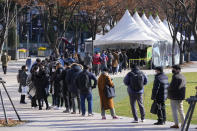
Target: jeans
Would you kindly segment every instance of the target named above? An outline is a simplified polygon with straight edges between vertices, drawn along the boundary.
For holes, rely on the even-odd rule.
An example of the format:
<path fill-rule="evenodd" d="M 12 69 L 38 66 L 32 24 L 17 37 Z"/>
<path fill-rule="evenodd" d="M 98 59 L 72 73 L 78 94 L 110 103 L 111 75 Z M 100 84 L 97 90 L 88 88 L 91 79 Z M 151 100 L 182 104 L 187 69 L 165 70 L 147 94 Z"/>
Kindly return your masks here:
<path fill-rule="evenodd" d="M 82 115 L 85 115 L 86 111 L 85 102 L 86 98 L 88 102 L 88 114 L 92 114 L 92 107 L 93 103 L 92 94 L 80 94 L 81 104 Z"/>
<path fill-rule="evenodd" d="M 64 99 L 66 110 L 70 110 L 71 108 L 71 102 L 72 104 L 71 100 L 70 96 L 71 98 L 71 93 L 67 91 L 65 91 L 64 95 Z"/>
<path fill-rule="evenodd" d="M 52 101 L 53 104 L 51 105 L 59 107 L 60 105 L 60 96 L 56 95 L 52 95 L 52 99 L 53 103 Z"/>
<path fill-rule="evenodd" d="M 109 70 L 109 73 L 112 73 L 112 65 L 109 65 L 107 66 Z"/>
<path fill-rule="evenodd" d="M 135 93 L 129 93 L 130 101 L 131 108 L 134 119 L 134 120 L 138 121 L 137 111 L 136 106 L 136 101 L 137 101 L 140 111 L 141 116 L 141 120 L 144 120 L 145 118 L 145 112 L 143 102 L 143 94 Z"/>
<path fill-rule="evenodd" d="M 93 72 L 94 72 L 96 76 L 98 76 L 100 72 L 100 65 L 98 64 L 94 64 L 93 67 Z"/>
<path fill-rule="evenodd" d="M 101 64 L 101 71 L 103 71 L 106 67 L 107 69 L 107 65 L 105 64 Z"/>
<path fill-rule="evenodd" d="M 121 72 L 122 72 L 122 62 L 119 63 L 119 67 L 118 71 Z"/>
<path fill-rule="evenodd" d="M 117 73 L 117 71 L 118 67 L 112 67 L 112 70 L 113 74 Z"/>
<path fill-rule="evenodd" d="M 181 100 L 170 100 L 171 104 L 172 112 L 175 125 L 178 125 L 179 124 L 178 117 L 178 112 L 179 112 L 181 120 L 182 126 L 184 124 L 185 114 L 184 115 L 183 105 L 183 101 Z"/>

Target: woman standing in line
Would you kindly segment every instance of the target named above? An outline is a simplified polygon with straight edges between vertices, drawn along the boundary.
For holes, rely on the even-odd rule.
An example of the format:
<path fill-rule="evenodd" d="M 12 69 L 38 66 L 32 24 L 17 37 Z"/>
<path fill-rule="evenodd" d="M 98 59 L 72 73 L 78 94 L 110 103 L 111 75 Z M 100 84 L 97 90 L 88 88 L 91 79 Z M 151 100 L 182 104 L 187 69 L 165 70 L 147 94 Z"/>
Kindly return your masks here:
<path fill-rule="evenodd" d="M 118 118 L 115 113 L 113 98 L 107 98 L 105 95 L 105 86 L 107 85 L 111 87 L 115 86 L 114 85 L 110 77 L 109 77 L 107 68 L 104 68 L 102 73 L 98 79 L 98 87 L 100 99 L 101 107 L 101 115 L 103 120 L 106 120 L 105 111 L 106 110 L 110 109 L 111 115 L 113 119 L 118 119 Z"/>

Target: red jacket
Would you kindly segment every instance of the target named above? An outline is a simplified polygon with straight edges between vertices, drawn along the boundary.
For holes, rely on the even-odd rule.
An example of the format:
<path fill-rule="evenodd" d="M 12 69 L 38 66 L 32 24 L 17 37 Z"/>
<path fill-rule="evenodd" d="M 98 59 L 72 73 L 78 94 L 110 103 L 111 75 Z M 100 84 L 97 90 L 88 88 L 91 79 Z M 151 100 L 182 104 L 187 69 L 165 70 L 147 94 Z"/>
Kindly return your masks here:
<path fill-rule="evenodd" d="M 93 64 L 101 64 L 101 61 L 100 54 L 95 54 L 93 57 Z"/>

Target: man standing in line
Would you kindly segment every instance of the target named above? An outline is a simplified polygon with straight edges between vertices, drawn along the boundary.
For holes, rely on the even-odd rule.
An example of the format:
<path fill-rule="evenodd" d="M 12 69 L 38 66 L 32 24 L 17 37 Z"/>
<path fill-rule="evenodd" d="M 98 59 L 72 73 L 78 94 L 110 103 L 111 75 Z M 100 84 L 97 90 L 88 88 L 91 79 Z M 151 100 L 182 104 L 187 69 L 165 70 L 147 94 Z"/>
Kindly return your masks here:
<path fill-rule="evenodd" d="M 93 60 L 93 70 L 96 76 L 98 76 L 100 72 L 101 59 L 99 51 L 98 53 L 97 51 L 95 55 L 94 53 Z"/>
<path fill-rule="evenodd" d="M 181 120 L 181 123 L 183 126 L 185 117 L 183 107 L 183 101 L 185 98 L 186 82 L 186 80 L 184 76 L 180 73 L 181 71 L 181 67 L 178 65 L 176 65 L 172 67 L 172 74 L 173 72 L 172 80 L 168 89 L 168 97 L 170 100 L 172 111 L 174 122 L 175 124 L 169 128 L 179 128 L 178 113 L 179 112 Z"/>
<path fill-rule="evenodd" d="M 155 70 L 156 73 L 153 87 L 152 91 L 152 95 L 151 99 L 155 101 L 156 101 L 157 105 L 157 110 L 158 122 L 154 123 L 154 125 L 161 125 L 165 124 L 166 118 L 165 102 L 167 98 L 167 92 L 168 94 L 167 90 L 168 91 L 167 89 L 169 85 L 168 81 L 168 77 L 164 74 L 163 69 L 162 67 L 156 67 Z"/>
<path fill-rule="evenodd" d="M 92 64 L 93 60 L 92 57 L 88 51 L 85 55 L 84 61 L 84 65 L 89 67 L 89 71 L 92 72 Z"/>
<path fill-rule="evenodd" d="M 148 81 L 147 78 L 144 73 L 140 71 L 137 65 L 133 65 L 132 67 L 132 71 L 128 73 L 124 79 L 124 84 L 128 86 L 128 88 L 127 88 L 130 99 L 130 103 L 132 112 L 134 119 L 135 120 L 131 123 L 137 123 L 139 122 L 138 119 L 136 107 L 136 100 L 139 106 L 141 117 L 141 122 L 144 122 L 145 116 L 145 111 L 143 101 L 144 85 L 146 85 Z"/>
<path fill-rule="evenodd" d="M 88 66 L 84 66 L 84 70 L 80 73 L 76 79 L 76 83 L 77 87 L 80 91 L 81 107 L 82 112 L 82 116 L 85 116 L 86 110 L 85 106 L 85 102 L 86 98 L 88 102 L 88 116 L 92 116 L 93 115 L 92 112 L 93 101 L 92 94 L 92 89 L 96 88 L 97 82 L 96 76 L 92 73 L 88 71 L 89 69 L 89 67 Z M 91 84 L 92 79 L 94 81 L 94 85 L 92 87 L 92 82 Z"/>

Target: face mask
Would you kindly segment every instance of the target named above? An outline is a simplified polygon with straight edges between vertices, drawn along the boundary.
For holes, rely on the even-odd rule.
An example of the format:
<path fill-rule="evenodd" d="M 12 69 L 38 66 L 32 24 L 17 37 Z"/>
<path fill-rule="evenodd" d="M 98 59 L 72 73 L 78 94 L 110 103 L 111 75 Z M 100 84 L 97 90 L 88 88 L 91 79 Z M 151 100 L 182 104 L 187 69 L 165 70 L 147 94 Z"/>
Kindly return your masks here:
<path fill-rule="evenodd" d="M 52 72 L 55 72 L 57 70 L 53 69 L 52 68 Z"/>
<path fill-rule="evenodd" d="M 39 72 L 39 68 L 35 71 L 38 72 Z"/>

